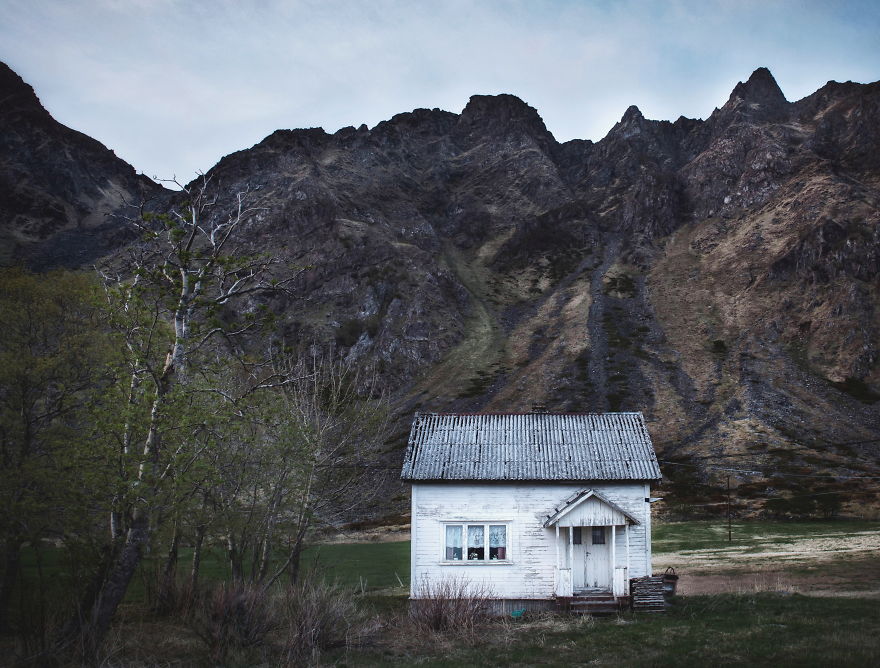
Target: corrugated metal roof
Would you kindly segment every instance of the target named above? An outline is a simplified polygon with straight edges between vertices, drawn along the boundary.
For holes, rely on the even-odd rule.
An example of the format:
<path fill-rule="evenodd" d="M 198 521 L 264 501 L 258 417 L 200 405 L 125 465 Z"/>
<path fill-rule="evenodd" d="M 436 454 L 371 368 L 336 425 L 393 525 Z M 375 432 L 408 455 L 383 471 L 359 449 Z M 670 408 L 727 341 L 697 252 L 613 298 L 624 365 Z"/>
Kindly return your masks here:
<path fill-rule="evenodd" d="M 657 480 L 662 476 L 642 413 L 571 414 L 417 414 L 413 423 L 401 477 L 406 480 Z"/>

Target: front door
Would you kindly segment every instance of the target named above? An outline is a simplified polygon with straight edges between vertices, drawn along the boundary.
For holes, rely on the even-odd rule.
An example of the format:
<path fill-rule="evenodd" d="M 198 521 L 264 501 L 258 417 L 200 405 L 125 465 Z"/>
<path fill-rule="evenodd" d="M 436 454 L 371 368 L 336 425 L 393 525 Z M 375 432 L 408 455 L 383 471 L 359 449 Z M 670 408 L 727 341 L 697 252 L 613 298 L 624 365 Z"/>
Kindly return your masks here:
<path fill-rule="evenodd" d="M 611 590 L 610 565 L 610 532 L 607 527 L 575 527 L 568 529 L 573 532 L 572 539 L 573 544 L 572 585 L 575 592 L 590 589 Z"/>
<path fill-rule="evenodd" d="M 597 588 L 610 590 L 611 586 L 610 567 L 610 533 L 605 525 L 596 527 L 584 527 L 583 532 L 583 542 L 586 548 L 585 573 L 585 588 Z"/>

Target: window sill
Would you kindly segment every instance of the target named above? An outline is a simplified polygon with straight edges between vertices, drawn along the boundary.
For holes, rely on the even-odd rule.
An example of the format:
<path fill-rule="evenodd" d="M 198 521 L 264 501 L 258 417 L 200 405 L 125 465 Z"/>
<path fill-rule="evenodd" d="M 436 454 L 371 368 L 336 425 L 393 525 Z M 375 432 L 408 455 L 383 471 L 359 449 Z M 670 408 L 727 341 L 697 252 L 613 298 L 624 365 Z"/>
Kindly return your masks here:
<path fill-rule="evenodd" d="M 437 563 L 442 566 L 479 566 L 483 567 L 488 566 L 509 566 L 516 565 L 511 560 L 491 560 L 487 561 L 477 560 L 471 560 L 467 561 L 463 560 L 452 560 L 450 561 L 441 561 Z"/>

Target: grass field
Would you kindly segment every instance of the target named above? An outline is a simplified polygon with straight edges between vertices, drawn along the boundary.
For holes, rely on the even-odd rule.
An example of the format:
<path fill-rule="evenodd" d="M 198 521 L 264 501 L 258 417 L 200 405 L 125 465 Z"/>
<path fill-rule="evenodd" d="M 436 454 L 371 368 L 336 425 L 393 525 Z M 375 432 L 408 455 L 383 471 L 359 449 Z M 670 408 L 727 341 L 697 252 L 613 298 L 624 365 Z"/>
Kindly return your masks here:
<path fill-rule="evenodd" d="M 303 571 L 346 588 L 375 621 L 376 631 L 367 646 L 323 654 L 320 665 L 379 666 L 545 665 L 684 666 L 727 665 L 820 666 L 880 666 L 880 523 L 852 521 L 825 522 L 741 522 L 733 525 L 733 540 L 729 542 L 725 523 L 687 522 L 654 525 L 654 571 L 673 565 L 681 575 L 679 596 L 665 615 L 627 613 L 609 618 L 583 619 L 550 614 L 534 615 L 522 621 L 494 618 L 469 633 L 437 634 L 414 628 L 408 617 L 409 541 L 313 545 L 303 556 Z M 205 665 L 203 644 L 186 623 L 154 617 L 143 605 L 146 576 L 134 584 L 117 626 L 115 661 L 107 665 Z M 65 562 L 60 550 L 42 550 L 40 566 L 48 587 L 63 585 Z M 222 580 L 227 570 L 218 552 L 203 564 L 205 580 Z M 36 577 L 36 555 L 29 554 L 26 565 L 30 575 Z"/>
<path fill-rule="evenodd" d="M 880 665 L 880 614 L 876 613 L 880 594 L 880 523 L 863 521 L 758 522 L 733 524 L 731 542 L 724 522 L 655 523 L 653 534 L 655 571 L 673 564 L 682 575 L 681 583 L 710 589 L 711 595 L 679 596 L 665 615 L 629 614 L 609 618 L 581 619 L 538 614 L 520 624 L 507 619 L 491 622 L 473 639 L 422 637 L 406 640 L 387 632 L 379 646 L 334 659 L 347 665 L 492 666 L 524 665 L 693 666 L 873 666 Z M 395 599 L 400 610 L 406 601 L 398 590 L 366 597 L 371 601 Z M 376 554 L 393 563 L 395 544 L 376 545 Z M 396 563 L 404 570 L 408 563 Z"/>
<path fill-rule="evenodd" d="M 521 623 L 505 620 L 490 622 L 476 637 L 468 640 L 422 637 L 334 657 L 339 665 L 390 666 L 569 666 L 573 665 L 702 667 L 707 666 L 875 666 L 880 664 L 880 620 L 874 602 L 862 600 L 814 598 L 797 595 L 786 596 L 766 593 L 746 596 L 725 595 L 678 598 L 665 615 L 625 614 L 618 617 L 597 619 L 536 616 Z"/>
<path fill-rule="evenodd" d="M 392 542 L 363 543 L 355 544 L 330 544 L 315 546 L 306 551 L 303 565 L 308 569 L 319 573 L 329 581 L 356 588 L 370 590 L 394 588 L 408 588 L 410 576 L 410 541 L 405 541 Z"/>

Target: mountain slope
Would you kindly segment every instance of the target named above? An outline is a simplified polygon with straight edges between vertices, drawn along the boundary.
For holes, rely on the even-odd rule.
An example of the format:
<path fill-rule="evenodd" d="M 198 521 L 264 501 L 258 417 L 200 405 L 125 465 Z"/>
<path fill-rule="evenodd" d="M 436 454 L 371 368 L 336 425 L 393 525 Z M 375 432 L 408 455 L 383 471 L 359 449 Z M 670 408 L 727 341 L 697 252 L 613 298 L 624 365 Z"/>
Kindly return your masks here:
<path fill-rule="evenodd" d="M 632 106 L 602 141 L 555 142 L 536 110 L 511 95 L 473 96 L 461 114 L 422 109 L 398 115 L 372 128 L 278 130 L 254 147 L 224 157 L 209 173 L 222 199 L 248 187 L 266 211 L 249 223 L 249 244 L 307 268 L 295 298 L 278 298 L 271 306 L 282 314 L 288 341 L 331 348 L 344 357 L 375 366 L 395 399 L 403 433 L 411 411 L 522 411 L 538 403 L 559 411 L 643 410 L 662 458 L 675 460 L 666 469 L 683 500 L 713 480 L 706 463 L 726 462 L 788 473 L 877 474 L 880 457 L 878 238 L 880 226 L 880 84 L 830 83 L 804 100 L 788 103 L 769 71 L 761 68 L 736 86 L 727 102 L 704 121 L 681 118 L 674 122 L 648 120 Z M 806 487 L 805 479 L 744 476 L 740 489 L 757 496 Z M 400 456 L 400 434 L 388 454 L 390 463 Z M 25 221 L 35 215 L 27 206 L 13 213 Z M 875 503 L 877 495 L 862 488 L 863 503 Z M 22 184 L 37 183 L 22 167 Z"/>
<path fill-rule="evenodd" d="M 126 237 L 119 225 L 108 221 L 107 215 L 123 210 L 127 203 L 137 204 L 144 199 L 161 194 L 165 190 L 146 177 L 137 175 L 134 169 L 94 139 L 59 124 L 41 105 L 32 88 L 4 64 L 0 62 L 0 250 L 0 264 L 22 262 L 36 267 L 61 265 L 74 267 L 87 263 L 117 247 Z"/>

